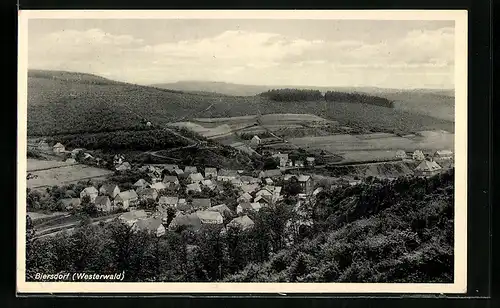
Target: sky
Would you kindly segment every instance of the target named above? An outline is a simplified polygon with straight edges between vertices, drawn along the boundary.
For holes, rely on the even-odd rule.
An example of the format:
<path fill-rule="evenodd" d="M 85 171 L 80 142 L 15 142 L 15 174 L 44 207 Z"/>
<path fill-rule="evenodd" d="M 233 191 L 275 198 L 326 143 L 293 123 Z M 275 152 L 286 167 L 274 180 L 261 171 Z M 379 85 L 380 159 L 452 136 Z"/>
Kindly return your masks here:
<path fill-rule="evenodd" d="M 191 80 L 202 81 L 219 81 L 243 84 L 266 85 L 316 86 L 453 89 L 454 85 L 454 21 L 314 20 L 229 20 L 225 19 L 197 20 L 168 19 L 160 20 L 112 19 L 30 19 L 28 25 L 28 68 L 33 69 L 50 69 L 91 73 L 115 80 L 141 84 L 168 83 Z"/>

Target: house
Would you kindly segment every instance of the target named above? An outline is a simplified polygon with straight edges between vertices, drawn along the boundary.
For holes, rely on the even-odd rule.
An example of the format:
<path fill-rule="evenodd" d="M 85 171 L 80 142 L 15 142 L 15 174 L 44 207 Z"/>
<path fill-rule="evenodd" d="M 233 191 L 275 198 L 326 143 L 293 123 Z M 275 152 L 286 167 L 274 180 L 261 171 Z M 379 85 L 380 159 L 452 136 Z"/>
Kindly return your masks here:
<path fill-rule="evenodd" d="M 55 144 L 52 148 L 54 153 L 60 154 L 58 153 L 63 153 L 65 152 L 65 148 L 62 144 L 58 142 L 58 143 Z"/>
<path fill-rule="evenodd" d="M 272 179 L 281 177 L 282 173 L 280 169 L 270 169 L 272 170 L 261 171 L 259 174 L 259 178 L 270 178 Z"/>
<path fill-rule="evenodd" d="M 170 230 L 175 230 L 178 228 L 184 228 L 191 231 L 197 231 L 201 229 L 202 223 L 201 219 L 200 219 L 196 213 L 191 213 L 193 214 L 181 214 L 174 217 L 169 226 Z"/>
<path fill-rule="evenodd" d="M 246 192 L 240 196 L 237 200 L 237 202 L 249 202 L 254 198 L 248 193 Z"/>
<path fill-rule="evenodd" d="M 264 188 L 260 190 L 256 193 L 256 197 L 263 195 L 273 196 L 273 192 L 266 188 Z"/>
<path fill-rule="evenodd" d="M 250 193 L 256 191 L 259 187 L 259 185 L 257 184 L 244 184 L 241 186 L 241 190 L 246 193 Z"/>
<path fill-rule="evenodd" d="M 203 175 L 200 173 L 190 173 L 188 179 L 190 182 L 191 183 L 199 183 L 204 180 Z"/>
<path fill-rule="evenodd" d="M 300 168 L 304 167 L 304 161 L 300 160 L 296 160 L 294 163 L 295 168 L 296 167 L 300 167 Z"/>
<path fill-rule="evenodd" d="M 442 168 L 434 161 L 423 160 L 415 169 L 415 173 L 419 175 L 427 176 L 431 176 L 439 172 Z"/>
<path fill-rule="evenodd" d="M 50 151 L 51 148 L 49 144 L 45 141 L 40 141 L 36 146 L 38 150 L 45 151 Z"/>
<path fill-rule="evenodd" d="M 220 212 L 215 211 L 211 211 L 205 210 L 203 211 L 198 211 L 195 213 L 198 217 L 200 220 L 202 224 L 213 224 L 218 225 L 223 224 L 223 217 Z"/>
<path fill-rule="evenodd" d="M 140 190 L 144 189 L 148 187 L 150 187 L 151 184 L 150 184 L 146 181 L 144 179 L 140 179 L 134 183 L 133 186 L 136 190 Z"/>
<path fill-rule="evenodd" d="M 262 207 L 262 205 L 258 202 L 257 202 L 250 203 L 251 206 L 254 211 L 258 212 Z"/>
<path fill-rule="evenodd" d="M 196 173 L 198 172 L 197 167 L 193 166 L 185 166 L 184 171 L 184 173 L 190 174 L 192 173 Z"/>
<path fill-rule="evenodd" d="M 85 160 L 89 160 L 94 158 L 91 154 L 87 153 L 84 153 L 83 155 L 83 159 Z"/>
<path fill-rule="evenodd" d="M 412 156 L 413 160 L 425 160 L 425 157 L 422 151 L 420 150 L 415 150 L 415 151 Z"/>
<path fill-rule="evenodd" d="M 403 150 L 398 150 L 396 153 L 396 158 L 399 159 L 406 159 L 407 157 L 407 155 L 405 151 Z"/>
<path fill-rule="evenodd" d="M 123 155 L 118 155 L 118 154 L 114 156 L 113 160 L 113 164 L 116 165 L 121 165 L 124 161 L 125 159 Z"/>
<path fill-rule="evenodd" d="M 81 203 L 81 199 L 79 198 L 65 198 L 60 200 L 63 206 L 66 210 L 77 209 L 80 207 Z"/>
<path fill-rule="evenodd" d="M 216 168 L 212 168 L 208 167 L 206 168 L 205 169 L 205 178 L 214 179 L 218 178 L 217 177 L 217 170 Z"/>
<path fill-rule="evenodd" d="M 131 227 L 138 221 L 144 219 L 148 217 L 147 213 L 143 210 L 134 210 L 136 211 L 131 211 L 123 214 L 119 216 L 119 220 L 124 223 Z"/>
<path fill-rule="evenodd" d="M 139 198 L 142 200 L 153 200 L 155 201 L 158 197 L 158 193 L 156 189 L 152 188 L 144 188 L 138 192 Z"/>
<path fill-rule="evenodd" d="M 298 176 L 294 174 L 285 174 L 283 178 L 284 181 L 289 181 L 293 179 L 294 178 L 298 180 Z"/>
<path fill-rule="evenodd" d="M 207 209 L 208 211 L 212 211 L 219 212 L 221 215 L 226 216 L 230 216 L 232 213 L 232 211 L 228 208 L 226 204 L 221 204 L 219 205 L 213 206 Z"/>
<path fill-rule="evenodd" d="M 309 194 L 312 192 L 312 180 L 311 176 L 307 175 L 301 175 L 298 177 L 298 181 L 304 193 Z"/>
<path fill-rule="evenodd" d="M 167 171 L 172 173 L 173 172 L 177 169 L 179 169 L 178 165 L 174 164 L 166 164 L 164 165 L 163 166 L 164 170 L 168 170 Z"/>
<path fill-rule="evenodd" d="M 237 178 L 238 176 L 238 174 L 236 170 L 221 169 L 218 173 L 217 178 L 218 181 L 230 181 Z"/>
<path fill-rule="evenodd" d="M 363 182 L 360 180 L 356 180 L 352 179 L 354 180 L 349 180 L 348 184 L 351 186 L 353 186 L 361 184 Z"/>
<path fill-rule="evenodd" d="M 100 195 L 102 196 L 97 196 L 95 200 L 95 205 L 97 209 L 103 212 L 110 212 L 112 209 L 112 204 L 108 196 L 104 196 Z"/>
<path fill-rule="evenodd" d="M 159 218 L 149 217 L 151 218 L 141 219 L 135 222 L 133 226 L 134 230 L 140 231 L 144 231 L 150 234 L 154 234 L 156 237 L 160 237 L 164 235 L 166 231 L 166 230 L 162 223 L 162 220 Z"/>
<path fill-rule="evenodd" d="M 186 212 L 192 210 L 192 208 L 191 204 L 188 203 L 186 199 L 182 198 L 180 198 L 177 203 L 177 210 L 184 212 Z"/>
<path fill-rule="evenodd" d="M 83 151 L 85 150 L 81 148 L 75 148 L 77 149 L 73 149 L 71 152 L 71 157 L 74 159 L 76 159 L 78 154 Z"/>
<path fill-rule="evenodd" d="M 289 159 L 288 154 L 284 154 L 278 153 L 277 154 L 273 154 L 272 157 L 278 159 L 279 161 L 279 166 L 282 167 L 286 167 L 288 165 Z"/>
<path fill-rule="evenodd" d="M 236 213 L 239 214 L 244 213 L 249 211 L 253 211 L 253 208 L 250 202 L 240 202 L 236 208 Z"/>
<path fill-rule="evenodd" d="M 179 180 L 177 176 L 170 176 L 166 175 L 165 177 L 164 175 L 163 182 L 166 186 L 167 184 L 167 187 L 175 186 L 179 185 Z"/>
<path fill-rule="evenodd" d="M 119 194 L 115 196 L 114 201 L 115 206 L 120 207 L 118 208 L 126 209 L 133 206 L 137 205 L 139 200 L 138 197 L 137 193 L 133 190 L 128 190 L 126 191 L 120 192 Z"/>
<path fill-rule="evenodd" d="M 306 157 L 306 162 L 307 166 L 311 167 L 315 165 L 315 157 L 313 157 L 309 156 L 311 157 Z"/>
<path fill-rule="evenodd" d="M 264 181 L 266 185 L 273 185 L 274 182 L 273 181 L 271 178 L 266 178 Z"/>
<path fill-rule="evenodd" d="M 453 152 L 448 150 L 439 150 L 435 152 L 433 156 L 435 158 L 433 159 L 442 160 L 449 160 L 453 159 Z"/>
<path fill-rule="evenodd" d="M 229 223 L 228 223 L 227 227 L 232 227 L 241 228 L 242 230 L 246 230 L 250 229 L 254 226 L 254 222 L 246 215 L 244 216 L 238 217 L 234 219 Z"/>
<path fill-rule="evenodd" d="M 185 172 L 181 169 L 179 168 L 175 168 L 177 169 L 174 169 L 174 173 L 178 176 L 185 174 L 183 173 Z"/>
<path fill-rule="evenodd" d="M 214 190 L 217 186 L 216 185 L 212 180 L 206 179 L 201 182 L 202 185 L 210 189 L 210 190 Z"/>
<path fill-rule="evenodd" d="M 256 147 L 260 145 L 262 142 L 261 138 L 256 135 L 254 135 L 250 142 L 250 143 L 252 147 Z"/>
<path fill-rule="evenodd" d="M 193 192 L 200 192 L 202 191 L 200 185 L 198 183 L 194 183 L 192 184 L 188 184 L 186 187 L 186 193 Z"/>
<path fill-rule="evenodd" d="M 69 158 L 64 161 L 67 163 L 76 163 L 76 160 L 73 158 Z"/>
<path fill-rule="evenodd" d="M 239 178 L 235 178 L 230 180 L 231 184 L 235 186 L 236 187 L 240 187 L 244 184 L 243 183 Z"/>
<path fill-rule="evenodd" d="M 113 198 L 120 193 L 120 191 L 119 187 L 115 184 L 105 184 L 100 187 L 99 192 L 102 195 L 106 195 L 110 197 L 111 198 Z"/>
<path fill-rule="evenodd" d="M 241 178 L 240 179 L 244 185 L 251 184 L 257 184 L 261 182 L 261 180 L 257 178 L 250 176 L 243 175 L 239 177 Z"/>
<path fill-rule="evenodd" d="M 130 163 L 126 162 L 123 163 L 119 165 L 115 168 L 118 171 L 124 171 L 131 170 L 131 166 Z"/>
<path fill-rule="evenodd" d="M 161 182 L 157 182 L 155 183 L 150 185 L 151 188 L 156 190 L 157 191 L 158 191 L 168 188 L 168 187 L 165 183 Z"/>
<path fill-rule="evenodd" d="M 193 198 L 191 204 L 192 208 L 197 209 L 206 209 L 210 207 L 211 207 L 211 200 L 207 198 Z"/>
<path fill-rule="evenodd" d="M 273 203 L 273 196 L 271 195 L 258 195 L 260 196 L 256 196 L 255 200 L 254 198 L 254 203 L 260 203 L 261 205 L 261 207 L 268 206 Z"/>
<path fill-rule="evenodd" d="M 98 195 L 98 191 L 95 187 L 91 186 L 90 186 L 81 191 L 80 196 L 80 198 L 85 198 L 83 197 L 87 196 L 90 198 L 90 202 L 94 202 L 96 198 Z"/>
<path fill-rule="evenodd" d="M 159 205 L 166 207 L 176 207 L 178 203 L 179 199 L 178 197 L 174 196 L 161 196 L 159 199 Z"/>

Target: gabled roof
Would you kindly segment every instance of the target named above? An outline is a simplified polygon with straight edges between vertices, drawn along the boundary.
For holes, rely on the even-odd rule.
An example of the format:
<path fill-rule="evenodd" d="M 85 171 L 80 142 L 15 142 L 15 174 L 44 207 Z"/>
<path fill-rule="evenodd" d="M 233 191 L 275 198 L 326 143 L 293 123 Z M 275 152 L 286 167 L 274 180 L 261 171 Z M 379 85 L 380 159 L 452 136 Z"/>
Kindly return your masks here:
<path fill-rule="evenodd" d="M 239 226 L 243 228 L 241 229 L 246 229 L 251 227 L 255 224 L 254 223 L 247 215 L 239 217 L 238 217 L 232 220 L 228 225 L 229 226 Z"/>
<path fill-rule="evenodd" d="M 235 176 L 234 177 L 238 176 L 238 174 L 237 170 L 224 169 L 220 169 L 218 173 L 218 176 L 224 176 L 231 177 Z"/>
<path fill-rule="evenodd" d="M 243 175 L 239 177 L 242 182 L 247 182 L 251 184 L 255 183 L 259 183 L 260 181 L 260 179 L 250 176 Z"/>
<path fill-rule="evenodd" d="M 248 201 L 252 200 L 253 197 L 248 193 L 246 191 L 245 193 L 241 195 L 238 199 L 243 199 Z"/>
<path fill-rule="evenodd" d="M 191 191 L 201 191 L 201 187 L 200 187 L 199 183 L 192 183 L 194 184 L 189 184 L 186 186 L 186 190 Z"/>
<path fill-rule="evenodd" d="M 213 206 L 207 209 L 209 211 L 215 211 L 221 213 L 221 214 L 226 213 L 231 213 L 231 211 L 227 206 L 226 204 L 221 204 L 219 205 Z"/>
<path fill-rule="evenodd" d="M 198 172 L 197 167 L 193 166 L 185 166 L 184 171 L 186 173 L 194 173 Z"/>
<path fill-rule="evenodd" d="M 262 207 L 261 204 L 257 202 L 252 202 L 254 203 L 250 203 L 251 206 L 253 210 L 257 211 Z"/>
<path fill-rule="evenodd" d="M 206 167 L 205 170 L 205 175 L 210 174 L 217 174 L 217 169 L 215 168 L 210 167 Z"/>
<path fill-rule="evenodd" d="M 110 203 L 110 200 L 108 196 L 97 196 L 95 200 L 95 204 L 98 205 L 106 205 L 109 201 Z"/>
<path fill-rule="evenodd" d="M 298 179 L 298 176 L 294 174 L 285 174 L 284 176 L 284 180 L 287 181 L 295 177 L 296 178 Z"/>
<path fill-rule="evenodd" d="M 125 201 L 126 200 L 128 200 L 138 198 L 138 197 L 137 193 L 133 190 L 128 190 L 126 191 L 120 192 L 115 198 L 115 199 L 119 197 L 121 199 Z"/>
<path fill-rule="evenodd" d="M 436 151 L 435 155 L 442 156 L 449 156 L 453 155 L 453 152 L 449 150 L 440 150 Z"/>
<path fill-rule="evenodd" d="M 57 142 L 59 143 L 57 143 L 52 147 L 55 148 L 64 147 L 61 143 Z"/>
<path fill-rule="evenodd" d="M 210 211 L 206 210 L 208 211 L 198 211 L 195 213 L 202 222 L 202 223 L 207 222 L 214 221 L 218 221 L 222 222 L 223 220 L 222 214 L 216 211 Z"/>
<path fill-rule="evenodd" d="M 95 187 L 91 186 L 90 187 L 86 187 L 82 192 L 89 194 L 98 194 L 98 190 Z"/>
<path fill-rule="evenodd" d="M 148 196 L 153 197 L 155 193 L 156 195 L 157 193 L 156 189 L 152 188 L 146 188 L 144 189 L 143 189 L 139 191 L 139 195 L 144 196 Z"/>
<path fill-rule="evenodd" d="M 184 174 L 184 171 L 181 169 L 174 169 L 174 172 L 178 175 Z"/>
<path fill-rule="evenodd" d="M 159 198 L 159 204 L 176 205 L 178 203 L 179 199 L 178 197 L 174 196 L 163 196 Z"/>
<path fill-rule="evenodd" d="M 123 163 L 117 167 L 116 166 L 116 170 L 126 170 L 131 169 L 131 167 L 130 163 L 126 162 Z"/>
<path fill-rule="evenodd" d="M 256 193 L 256 196 L 265 195 L 271 195 L 274 193 L 268 189 L 264 188 L 260 190 Z"/>
<path fill-rule="evenodd" d="M 274 169 L 270 170 L 262 171 L 259 175 L 259 177 L 274 177 L 281 176 L 282 173 L 280 169 Z"/>
<path fill-rule="evenodd" d="M 248 193 L 253 192 L 259 188 L 259 185 L 257 184 L 243 184 L 241 187 L 242 191 L 243 191 Z"/>
<path fill-rule="evenodd" d="M 77 198 L 63 198 L 65 199 L 61 199 L 61 201 L 65 208 L 66 207 L 78 207 L 81 203 L 81 199 Z"/>
<path fill-rule="evenodd" d="M 316 195 L 323 191 L 324 189 L 323 187 L 319 187 L 315 189 L 312 194 L 315 195 Z"/>
<path fill-rule="evenodd" d="M 177 183 L 179 181 L 177 177 L 175 176 L 171 176 L 165 175 L 163 179 L 163 183 Z"/>
<path fill-rule="evenodd" d="M 192 214 L 183 215 L 183 214 L 176 216 L 172 221 L 170 225 L 175 227 L 182 226 L 188 227 L 188 229 L 195 230 L 196 230 L 200 229 L 202 224 L 201 220 L 196 213 L 192 213 Z"/>
<path fill-rule="evenodd" d="M 416 168 L 415 170 L 420 171 L 436 171 L 442 169 L 436 162 L 432 161 L 422 161 Z"/>
<path fill-rule="evenodd" d="M 189 178 L 193 181 L 199 182 L 203 180 L 204 178 L 202 174 L 200 173 L 191 173 L 189 176 Z"/>
<path fill-rule="evenodd" d="M 165 189 L 167 188 L 167 184 L 166 186 L 163 182 L 157 182 L 153 184 L 150 187 L 153 189 L 160 190 Z"/>
<path fill-rule="evenodd" d="M 252 137 L 252 139 L 261 140 L 261 138 L 259 136 L 255 135 Z"/>
<path fill-rule="evenodd" d="M 135 187 L 143 187 L 151 185 L 146 181 L 144 179 L 140 179 L 132 185 Z"/>
<path fill-rule="evenodd" d="M 143 210 L 137 210 L 133 211 L 127 212 L 119 216 L 120 219 L 125 220 L 127 221 L 140 219 L 149 217 L 148 216 L 147 213 Z"/>
<path fill-rule="evenodd" d="M 161 225 L 162 227 L 162 220 L 158 218 L 149 217 L 151 218 L 141 219 L 139 220 L 135 223 L 138 229 L 140 230 L 151 231 L 156 231 Z"/>
<path fill-rule="evenodd" d="M 250 202 L 242 202 L 238 204 L 238 208 L 239 207 L 243 210 L 253 210 L 253 208 Z"/>
<path fill-rule="evenodd" d="M 261 195 L 257 196 L 254 200 L 254 202 L 263 202 L 268 203 L 268 204 L 272 202 L 272 196 L 268 195 Z"/>
<path fill-rule="evenodd" d="M 306 161 L 311 162 L 311 161 L 315 161 L 315 157 L 308 157 L 307 156 Z"/>
<path fill-rule="evenodd" d="M 174 164 L 167 164 L 163 165 L 164 168 L 165 169 L 171 172 L 174 171 L 174 170 L 179 168 L 178 165 Z"/>
<path fill-rule="evenodd" d="M 207 198 L 193 198 L 191 203 L 193 208 L 197 208 L 195 209 L 202 208 L 207 208 L 211 207 L 211 200 Z"/>
<path fill-rule="evenodd" d="M 105 184 L 101 186 L 100 190 L 103 190 L 105 193 L 110 194 L 116 189 L 114 188 L 118 188 L 119 190 L 118 185 L 110 183 L 106 184 Z"/>
<path fill-rule="evenodd" d="M 265 181 L 267 184 L 272 184 L 273 182 L 274 181 L 270 178 L 266 178 Z"/>
<path fill-rule="evenodd" d="M 298 179 L 299 182 L 305 182 L 311 179 L 311 176 L 309 175 L 300 175 Z"/>

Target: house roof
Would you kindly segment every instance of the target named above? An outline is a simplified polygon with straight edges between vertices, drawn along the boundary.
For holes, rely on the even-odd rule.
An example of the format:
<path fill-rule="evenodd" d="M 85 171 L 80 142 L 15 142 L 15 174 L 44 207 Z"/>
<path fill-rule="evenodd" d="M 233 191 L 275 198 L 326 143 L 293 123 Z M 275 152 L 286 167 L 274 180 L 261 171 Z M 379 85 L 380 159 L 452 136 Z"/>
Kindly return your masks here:
<path fill-rule="evenodd" d="M 319 187 L 317 188 L 313 191 L 313 195 L 316 195 L 324 190 L 323 187 Z"/>
<path fill-rule="evenodd" d="M 180 175 L 184 173 L 185 172 L 181 169 L 177 168 L 178 169 L 174 169 L 174 172 L 178 175 Z"/>
<path fill-rule="evenodd" d="M 170 176 L 166 175 L 165 177 L 164 175 L 163 182 L 166 183 L 174 183 L 178 182 L 178 178 L 175 176 Z"/>
<path fill-rule="evenodd" d="M 235 178 L 233 180 L 232 178 L 230 182 L 234 185 L 240 185 L 244 183 L 240 180 L 241 179 Z"/>
<path fill-rule="evenodd" d="M 406 151 L 402 150 L 397 150 L 396 153 L 396 154 L 400 155 L 398 154 L 406 154 Z"/>
<path fill-rule="evenodd" d="M 308 162 L 312 161 L 315 161 L 315 157 L 308 157 L 307 156 L 306 161 L 310 161 Z"/>
<path fill-rule="evenodd" d="M 262 171 L 259 177 L 272 177 L 281 176 L 282 173 L 280 169 L 274 169 L 270 170 Z"/>
<path fill-rule="evenodd" d="M 108 196 L 97 196 L 95 200 L 95 204 L 98 205 L 104 205 L 111 201 L 110 200 Z"/>
<path fill-rule="evenodd" d="M 159 204 L 161 204 L 176 205 L 178 203 L 179 199 L 178 197 L 174 196 L 163 196 L 159 198 Z"/>
<path fill-rule="evenodd" d="M 246 192 L 247 193 L 253 192 L 259 188 L 259 185 L 257 184 L 243 184 L 241 187 L 242 191 Z"/>
<path fill-rule="evenodd" d="M 131 167 L 130 163 L 126 162 L 123 163 L 117 167 L 116 166 L 116 170 L 126 170 L 131 168 Z M 90 157 L 92 157 L 91 155 Z"/>
<path fill-rule="evenodd" d="M 210 180 L 204 180 L 203 179 L 202 184 L 208 187 L 213 187 L 216 185 Z"/>
<path fill-rule="evenodd" d="M 53 146 L 54 148 L 61 147 L 65 147 L 60 143 L 59 142 L 57 143 Z"/>
<path fill-rule="evenodd" d="M 191 184 L 188 184 L 186 187 L 187 190 L 198 191 L 202 190 L 201 189 L 200 185 L 198 184 L 200 183 L 195 183 Z"/>
<path fill-rule="evenodd" d="M 258 202 L 263 201 L 266 203 L 271 203 L 272 201 L 272 196 L 270 195 L 261 195 L 257 196 L 254 200 L 254 202 Z"/>
<path fill-rule="evenodd" d="M 218 212 L 222 214 L 226 212 L 232 213 L 231 212 L 231 211 L 227 206 L 226 204 L 221 204 L 219 205 L 213 206 L 207 209 L 209 211 L 214 211 Z"/>
<path fill-rule="evenodd" d="M 217 170 L 216 168 L 206 167 L 205 170 L 205 174 L 217 174 Z"/>
<path fill-rule="evenodd" d="M 161 226 L 162 226 L 162 220 L 158 218 L 149 217 L 151 218 L 141 219 L 139 220 L 135 223 L 138 228 L 138 229 L 142 230 L 155 231 Z"/>
<path fill-rule="evenodd" d="M 260 190 L 256 193 L 256 196 L 265 195 L 272 195 L 272 191 L 271 191 L 268 189 L 266 188 L 264 188 Z"/>
<path fill-rule="evenodd" d="M 284 176 L 284 180 L 287 181 L 294 177 L 298 179 L 297 175 L 293 174 L 285 174 Z"/>
<path fill-rule="evenodd" d="M 442 169 L 436 162 L 432 161 L 422 161 L 416 168 L 415 170 L 420 171 L 436 171 Z"/>
<path fill-rule="evenodd" d="M 184 172 L 195 173 L 197 172 L 197 167 L 193 166 L 185 166 L 184 171 Z"/>
<path fill-rule="evenodd" d="M 270 178 L 266 178 L 265 181 L 267 184 L 272 184 L 273 182 L 274 181 Z"/>
<path fill-rule="evenodd" d="M 132 190 L 129 190 L 121 192 L 116 196 L 123 200 L 126 200 L 138 198 L 136 191 Z"/>
<path fill-rule="evenodd" d="M 179 168 L 178 165 L 174 164 L 167 164 L 163 165 L 164 168 L 165 169 L 169 171 L 174 171 L 174 170 Z"/>
<path fill-rule="evenodd" d="M 420 150 L 415 150 L 413 154 L 417 154 L 418 155 L 422 154 L 423 156 L 423 152 Z"/>
<path fill-rule="evenodd" d="M 174 218 L 171 223 L 171 226 L 185 226 L 192 230 L 197 230 L 202 227 L 201 226 L 202 224 L 201 220 L 196 213 L 191 213 L 193 214 L 188 214 L 186 215 L 182 214 L 175 217 Z"/>
<path fill-rule="evenodd" d="M 239 177 L 242 182 L 247 182 L 252 184 L 253 183 L 259 183 L 260 181 L 260 179 L 250 176 L 243 175 Z"/>
<path fill-rule="evenodd" d="M 98 192 L 98 191 L 95 187 L 91 186 L 89 187 L 87 187 L 81 191 L 89 194 L 97 194 Z"/>
<path fill-rule="evenodd" d="M 198 182 L 203 180 L 204 178 L 202 174 L 200 173 L 191 173 L 189 176 L 189 178 L 193 181 L 198 181 Z"/>
<path fill-rule="evenodd" d="M 160 190 L 165 189 L 168 187 L 162 182 L 157 182 L 151 185 L 152 190 L 153 189 Z"/>
<path fill-rule="evenodd" d="M 250 203 L 251 206 L 253 210 L 257 211 L 262 207 L 261 204 L 257 202 L 252 202 L 254 203 Z"/>
<path fill-rule="evenodd" d="M 255 135 L 252 137 L 252 139 L 261 140 L 261 138 L 259 136 Z"/>
<path fill-rule="evenodd" d="M 298 179 L 299 182 L 305 182 L 311 179 L 311 176 L 307 175 L 300 175 Z"/>
<path fill-rule="evenodd" d="M 213 221 L 222 221 L 223 219 L 222 214 L 216 211 L 210 211 L 206 210 L 208 211 L 198 211 L 195 213 L 202 222 Z"/>
<path fill-rule="evenodd" d="M 245 193 L 241 195 L 238 199 L 243 198 L 245 200 L 249 201 L 253 198 L 249 193 L 245 192 Z"/>
<path fill-rule="evenodd" d="M 115 184 L 105 184 L 103 185 L 102 185 L 100 189 L 104 191 L 104 192 L 109 194 L 113 192 L 118 186 Z"/>
<path fill-rule="evenodd" d="M 191 204 L 193 208 L 207 208 L 211 207 L 211 200 L 207 198 L 193 198 Z"/>
<path fill-rule="evenodd" d="M 238 204 L 238 208 L 239 207 L 243 210 L 253 210 L 253 208 L 250 202 L 242 202 Z"/>
<path fill-rule="evenodd" d="M 441 156 L 449 156 L 453 155 L 453 152 L 449 150 L 439 150 L 434 154 Z"/>
<path fill-rule="evenodd" d="M 142 187 L 150 185 L 148 182 L 143 179 L 139 179 L 138 181 L 133 184 L 133 186 L 138 187 Z"/>
<path fill-rule="evenodd" d="M 232 220 L 228 225 L 233 226 L 240 226 L 244 229 L 251 227 L 255 224 L 254 223 L 247 215 L 239 217 L 238 217 Z"/>

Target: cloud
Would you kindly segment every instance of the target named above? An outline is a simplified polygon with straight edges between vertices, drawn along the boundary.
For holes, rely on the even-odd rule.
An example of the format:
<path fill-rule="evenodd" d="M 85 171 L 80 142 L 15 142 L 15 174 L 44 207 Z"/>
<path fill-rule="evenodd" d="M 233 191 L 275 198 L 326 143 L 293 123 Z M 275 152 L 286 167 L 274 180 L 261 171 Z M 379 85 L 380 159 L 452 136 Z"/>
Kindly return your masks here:
<path fill-rule="evenodd" d="M 251 84 L 344 85 L 350 84 L 397 87 L 407 87 L 433 84 L 437 87 L 453 85 L 454 44 L 454 28 L 442 28 L 434 30 L 411 31 L 405 36 L 375 43 L 367 43 L 357 38 L 335 41 L 291 37 L 272 32 L 226 31 L 211 37 L 153 44 L 132 36 L 112 34 L 99 29 L 58 31 L 39 38 L 30 38 L 29 59 L 30 67 L 72 70 L 106 75 L 110 78 L 132 82 L 145 83 L 169 82 L 188 79 L 226 81 Z"/>

